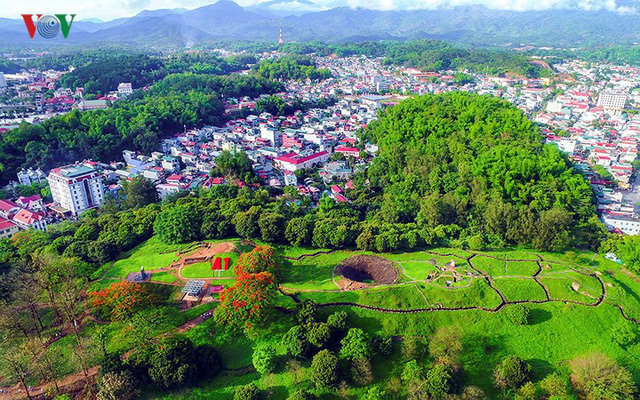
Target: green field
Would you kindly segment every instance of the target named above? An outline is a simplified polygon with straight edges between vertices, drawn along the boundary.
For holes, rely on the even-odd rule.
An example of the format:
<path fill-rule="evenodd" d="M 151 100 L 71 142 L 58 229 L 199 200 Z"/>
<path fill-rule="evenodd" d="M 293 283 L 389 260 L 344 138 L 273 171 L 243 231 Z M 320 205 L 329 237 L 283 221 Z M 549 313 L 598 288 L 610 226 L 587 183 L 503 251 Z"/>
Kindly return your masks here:
<path fill-rule="evenodd" d="M 545 300 L 546 298 L 544 290 L 534 279 L 512 278 L 499 278 L 494 280 L 494 285 L 505 297 L 507 301 L 538 300 Z"/>
<path fill-rule="evenodd" d="M 156 272 L 152 274 L 151 279 L 152 283 L 153 282 L 174 283 L 178 278 L 174 275 L 170 273 L 166 272 Z"/>
<path fill-rule="evenodd" d="M 229 277 L 233 277 L 234 275 L 233 269 L 240 254 L 233 252 L 229 253 L 222 253 L 215 256 L 221 258 L 222 266 L 224 266 L 224 257 L 230 257 L 230 266 L 228 270 L 216 271 L 212 271 L 213 260 L 206 262 L 195 263 L 190 265 L 184 266 L 182 269 L 182 276 L 186 278 L 206 278 Z"/>
<path fill-rule="evenodd" d="M 92 277 L 96 278 L 101 276 L 126 278 L 129 273 L 140 271 L 141 266 L 148 270 L 153 270 L 165 268 L 180 258 L 176 254 L 176 252 L 188 246 L 188 244 L 181 244 L 167 245 L 162 243 L 155 237 L 152 238 L 121 255 L 113 264 L 109 263 L 102 266 L 99 270 L 94 273 Z"/>
<path fill-rule="evenodd" d="M 335 267 L 348 257 L 366 253 L 355 251 L 337 251 L 326 254 L 311 255 L 319 250 L 287 246 L 276 248 L 280 255 L 291 257 L 309 256 L 297 260 L 285 259 L 280 284 L 298 300 L 312 300 L 319 304 L 322 317 L 340 309 L 348 312 L 350 325 L 359 327 L 371 334 L 395 336 L 422 335 L 427 338 L 439 327 L 452 326 L 460 331 L 463 339 L 462 365 L 466 375 L 466 384 L 479 386 L 491 398 L 499 398 L 499 392 L 487 378 L 500 359 L 507 355 L 518 355 L 531 364 L 536 382 L 553 372 L 566 374 L 566 363 L 573 358 L 594 351 L 604 352 L 629 369 L 636 379 L 640 379 L 640 345 L 621 347 L 612 338 L 613 327 L 625 321 L 619 307 L 630 317 L 640 318 L 640 279 L 617 264 L 592 253 L 567 254 L 530 252 L 522 249 L 480 253 L 442 248 L 416 252 L 377 254 L 394 262 L 403 274 L 396 285 L 374 286 L 359 290 L 341 291 L 332 280 Z M 144 398 L 189 399 L 212 398 L 233 399 L 233 386 L 254 382 L 263 390 L 269 390 L 269 398 L 284 399 L 298 386 L 309 387 L 310 360 L 302 361 L 298 371 L 300 382 L 295 384 L 285 362 L 285 352 L 278 341 L 292 324 L 290 314 L 274 312 L 272 325 L 258 338 L 247 339 L 243 336 L 228 336 L 209 319 L 186 333 L 196 343 L 212 343 L 221 354 L 224 366 L 230 371 L 250 365 L 252 349 L 258 342 L 269 341 L 275 345 L 280 358 L 275 373 L 262 376 L 254 373 L 239 374 L 227 372 L 196 387 L 175 392 L 161 393 L 155 389 L 145 390 Z M 151 240 L 121 257 L 112 268 L 103 268 L 106 278 L 90 285 L 95 290 L 115 281 L 112 277 L 124 277 L 128 271 L 137 271 L 141 262 L 150 268 L 171 263 L 176 253 L 161 255 L 147 252 L 167 249 Z M 374 359 L 376 381 L 383 385 L 401 372 L 403 365 L 397 347 L 392 357 Z M 526 304 L 530 311 L 530 322 L 525 326 L 513 325 L 507 316 L 508 302 L 524 302 L 528 301 L 544 302 Z M 183 276 L 195 278 L 211 276 L 211 262 L 184 267 Z M 217 303 L 207 303 L 181 313 L 182 318 L 189 320 L 214 307 Z M 276 306 L 291 309 L 296 305 L 292 297 L 277 294 Z M 353 386 L 344 392 L 352 399 L 364 396 L 365 389 Z M 420 310 L 414 313 L 384 312 L 359 308 L 354 304 L 391 310 Z M 456 263 L 457 283 L 451 283 L 453 273 L 441 269 L 453 259 Z M 153 275 L 161 281 L 172 282 L 172 275 L 162 272 Z M 552 301 L 547 301 L 544 290 L 532 277 L 540 269 L 537 280 L 548 289 Z M 214 284 L 233 285 L 232 274 L 224 279 L 214 280 Z M 604 291 L 597 274 L 603 282 L 606 293 L 603 303 L 595 306 Z M 507 301 L 500 312 L 494 312 L 502 303 L 498 291 Z M 128 339 L 123 337 L 117 348 L 126 349 Z M 118 324 L 114 324 L 114 339 L 120 339 Z M 469 256 L 474 268 L 484 273 L 479 275 L 468 263 Z M 355 303 L 339 307 L 338 303 Z M 429 273 L 433 280 L 424 281 Z M 319 398 L 335 398 L 324 394 Z"/>

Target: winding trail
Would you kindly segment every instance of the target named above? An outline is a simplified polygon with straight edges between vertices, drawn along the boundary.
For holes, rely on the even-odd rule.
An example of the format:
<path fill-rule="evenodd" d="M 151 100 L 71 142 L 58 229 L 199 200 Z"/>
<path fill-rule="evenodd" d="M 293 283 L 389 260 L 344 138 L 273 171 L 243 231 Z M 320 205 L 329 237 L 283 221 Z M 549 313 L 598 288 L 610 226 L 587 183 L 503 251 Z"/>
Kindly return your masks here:
<path fill-rule="evenodd" d="M 466 260 L 471 268 L 479 276 L 471 276 L 485 280 L 490 289 L 494 291 L 500 298 L 500 303 L 495 307 L 470 306 L 448 307 L 425 307 L 404 309 L 380 307 L 351 302 L 337 302 L 317 303 L 317 307 L 352 307 L 385 313 L 408 314 L 443 311 L 466 311 L 475 310 L 493 313 L 497 313 L 507 305 L 522 304 L 539 304 L 554 303 L 574 304 L 589 307 L 598 307 L 604 303 L 607 295 L 606 286 L 599 274 L 592 272 L 588 273 L 581 269 L 577 269 L 570 265 L 548 260 L 536 253 L 536 259 L 511 259 L 469 251 L 471 255 L 466 257 L 451 253 L 441 253 L 430 251 L 423 251 L 426 253 L 446 257 L 458 257 Z M 473 264 L 473 259 L 478 256 L 487 257 L 505 261 L 505 266 L 508 261 L 535 262 L 538 267 L 534 275 L 521 277 L 532 278 L 543 289 L 546 299 L 542 300 L 518 300 L 508 301 L 505 296 L 494 284 L 491 276 Z M 579 274 L 597 279 L 600 286 L 600 293 L 595 301 L 589 303 L 575 300 L 552 298 L 547 287 L 538 279 L 543 270 L 541 262 L 563 265 Z M 341 290 L 317 290 L 311 289 L 299 290 L 280 286 L 278 291 L 292 299 L 296 303 L 300 303 L 300 299 L 294 292 L 341 292 Z M 640 324 L 640 320 L 629 317 L 622 306 L 615 304 L 607 303 L 619 309 L 624 319 Z M 311 257 L 323 254 L 328 254 L 338 250 L 331 250 L 302 255 L 291 259 L 300 260 L 306 257 Z M 417 281 L 402 282 L 401 285 L 410 284 L 415 285 Z M 393 285 L 378 285 L 377 288 Z M 427 300 L 423 293 L 419 290 L 423 298 Z M 365 290 L 371 288 L 363 288 L 358 290 Z"/>

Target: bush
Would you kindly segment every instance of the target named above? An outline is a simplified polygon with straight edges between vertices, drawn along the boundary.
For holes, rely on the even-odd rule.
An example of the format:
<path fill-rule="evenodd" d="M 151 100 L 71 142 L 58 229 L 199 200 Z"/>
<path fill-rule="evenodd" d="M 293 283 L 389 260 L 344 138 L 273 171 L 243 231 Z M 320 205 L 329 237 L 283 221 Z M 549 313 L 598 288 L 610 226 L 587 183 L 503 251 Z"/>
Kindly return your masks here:
<path fill-rule="evenodd" d="M 312 377 L 311 380 L 318 388 L 326 388 L 334 386 L 338 379 L 338 358 L 333 353 L 328 350 L 322 350 L 313 357 L 311 368 Z"/>
<path fill-rule="evenodd" d="M 258 387 L 253 383 L 251 383 L 246 385 L 237 387 L 235 391 L 233 399 L 236 400 L 258 400 L 260 397 L 260 391 Z"/>
<path fill-rule="evenodd" d="M 462 344 L 459 332 L 453 327 L 439 327 L 431 337 L 428 346 L 430 355 L 439 362 L 449 365 L 455 364 L 459 362 L 460 353 L 462 352 Z"/>
<path fill-rule="evenodd" d="M 261 374 L 265 374 L 273 371 L 275 368 L 276 353 L 272 347 L 264 343 L 257 346 L 254 351 L 252 358 L 252 362 L 257 372 Z"/>
<path fill-rule="evenodd" d="M 436 400 L 444 399 L 451 391 L 452 387 L 452 372 L 450 368 L 442 364 L 437 364 L 427 372 L 425 382 L 425 389 L 429 394 L 431 399 Z"/>
<path fill-rule="evenodd" d="M 530 314 L 529 308 L 521 304 L 517 304 L 513 305 L 505 306 L 505 312 L 508 318 L 513 324 L 518 325 L 526 325 L 528 322 Z"/>
<path fill-rule="evenodd" d="M 497 366 L 494 372 L 494 381 L 497 386 L 503 389 L 517 389 L 530 379 L 530 366 L 519 357 L 515 356 L 508 356 Z"/>
<path fill-rule="evenodd" d="M 610 399 L 621 400 L 633 399 L 636 389 L 632 375 L 627 369 L 617 364 L 614 360 L 603 354 L 593 354 L 576 359 L 570 362 L 571 370 L 571 380 L 574 387 L 579 394 L 584 398 L 590 400 Z"/>
<path fill-rule="evenodd" d="M 545 393 L 551 397 L 557 396 L 558 397 L 562 397 L 567 395 L 567 383 L 565 379 L 560 376 L 556 374 L 551 374 L 544 379 L 540 382 L 540 386 Z"/>
<path fill-rule="evenodd" d="M 385 399 L 386 395 L 385 391 L 376 386 L 371 388 L 365 393 L 365 395 L 361 397 L 361 400 L 381 400 Z"/>
<path fill-rule="evenodd" d="M 296 317 L 299 324 L 304 325 L 302 324 L 312 323 L 316 321 L 317 306 L 314 301 L 309 300 L 305 300 L 304 302 L 298 304 L 297 307 Z"/>
<path fill-rule="evenodd" d="M 367 386 L 373 382 L 373 369 L 371 363 L 368 359 L 364 358 L 357 358 L 352 361 L 351 371 L 353 380 L 357 385 L 363 386 Z"/>
<path fill-rule="evenodd" d="M 376 336 L 371 339 L 371 347 L 374 352 L 378 354 L 384 356 L 388 356 L 392 354 L 393 348 L 393 342 L 391 337 L 386 336 L 384 337 Z"/>
<path fill-rule="evenodd" d="M 340 356 L 347 359 L 366 358 L 370 358 L 371 352 L 369 345 L 369 340 L 363 330 L 358 328 L 350 328 L 347 335 L 341 342 Z"/>
<path fill-rule="evenodd" d="M 327 324 L 331 327 L 338 330 L 346 330 L 348 326 L 347 321 L 348 316 L 346 312 L 342 311 L 338 311 L 328 316 L 327 320 Z"/>
<path fill-rule="evenodd" d="M 286 399 L 289 400 L 311 400 L 316 399 L 314 395 L 308 392 L 301 389 L 297 389 Z"/>
<path fill-rule="evenodd" d="M 307 338 L 310 343 L 317 348 L 322 348 L 326 345 L 329 340 L 331 336 L 331 329 L 328 324 L 324 323 L 313 323 L 308 327 L 307 334 Z"/>
<path fill-rule="evenodd" d="M 408 360 L 416 359 L 420 357 L 421 350 L 421 346 L 420 339 L 414 336 L 404 336 L 401 345 L 401 349 L 402 355 L 405 361 L 410 361 Z"/>
<path fill-rule="evenodd" d="M 527 382 L 519 389 L 516 398 L 518 400 L 537 400 L 538 398 L 537 390 L 535 385 L 531 382 Z"/>
<path fill-rule="evenodd" d="M 468 240 L 469 249 L 477 251 L 480 251 L 485 249 L 486 244 L 482 235 L 475 235 L 471 237 Z"/>
<path fill-rule="evenodd" d="M 283 337 L 282 340 L 282 344 L 286 349 L 289 354 L 296 359 L 300 359 L 304 358 L 308 350 L 308 342 L 307 342 L 304 330 L 300 325 L 292 327 Z"/>
<path fill-rule="evenodd" d="M 168 388 L 188 383 L 193 383 L 198 373 L 198 369 L 195 361 L 197 357 L 192 343 L 189 339 L 182 337 L 169 337 L 158 344 L 149 359 L 149 367 L 148 372 L 152 381 L 163 388 Z"/>

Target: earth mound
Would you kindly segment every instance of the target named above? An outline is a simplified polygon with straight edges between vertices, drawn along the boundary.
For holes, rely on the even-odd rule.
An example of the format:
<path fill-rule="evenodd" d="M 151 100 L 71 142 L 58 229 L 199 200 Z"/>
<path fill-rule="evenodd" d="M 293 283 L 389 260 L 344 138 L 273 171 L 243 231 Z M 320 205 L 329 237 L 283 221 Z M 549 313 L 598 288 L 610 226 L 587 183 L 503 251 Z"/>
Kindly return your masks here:
<path fill-rule="evenodd" d="M 351 281 L 363 283 L 388 284 L 395 284 L 398 278 L 398 272 L 393 262 L 378 256 L 364 255 L 358 255 L 347 258 L 341 262 L 336 268 L 336 273 Z"/>

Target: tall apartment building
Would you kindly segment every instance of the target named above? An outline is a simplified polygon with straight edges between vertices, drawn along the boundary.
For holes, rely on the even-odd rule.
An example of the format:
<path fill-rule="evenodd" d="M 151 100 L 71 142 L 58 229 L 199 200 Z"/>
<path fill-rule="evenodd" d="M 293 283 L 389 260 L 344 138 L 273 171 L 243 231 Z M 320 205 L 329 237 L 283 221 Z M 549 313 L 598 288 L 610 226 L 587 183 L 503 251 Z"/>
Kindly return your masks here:
<path fill-rule="evenodd" d="M 81 165 L 66 165 L 52 170 L 47 178 L 51 189 L 52 196 L 55 202 L 63 208 L 70 211 L 73 215 L 77 215 L 88 209 L 99 207 L 102 203 L 104 199 L 104 192 L 102 180 L 100 176 L 94 169 Z"/>
<path fill-rule="evenodd" d="M 624 109 L 626 102 L 628 96 L 624 93 L 604 91 L 598 97 L 597 105 L 606 109 L 612 109 L 619 110 Z"/>

